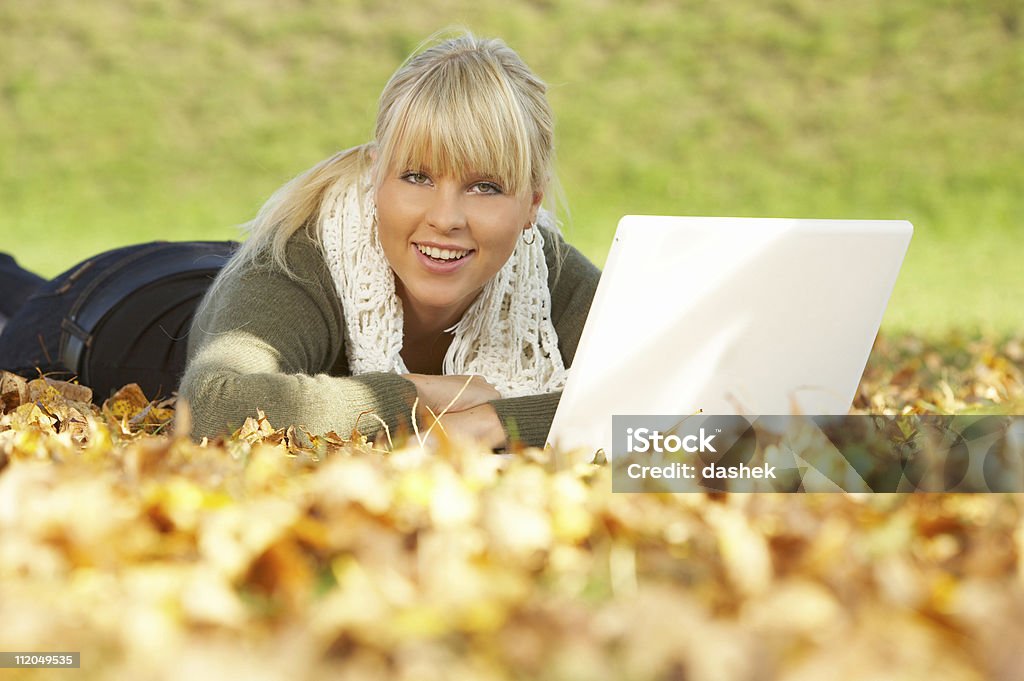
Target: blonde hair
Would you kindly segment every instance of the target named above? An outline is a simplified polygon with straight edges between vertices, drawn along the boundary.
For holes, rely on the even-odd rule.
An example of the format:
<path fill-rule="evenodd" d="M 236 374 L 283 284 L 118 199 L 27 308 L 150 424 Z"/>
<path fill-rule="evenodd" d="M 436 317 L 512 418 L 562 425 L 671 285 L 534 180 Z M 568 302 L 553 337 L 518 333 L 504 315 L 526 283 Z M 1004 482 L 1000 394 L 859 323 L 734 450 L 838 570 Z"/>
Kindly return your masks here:
<path fill-rule="evenodd" d="M 554 119 L 546 97 L 546 85 L 532 73 L 515 51 L 499 39 L 480 39 L 466 32 L 415 52 L 401 65 L 385 86 L 380 96 L 374 141 L 339 152 L 296 177 L 275 192 L 245 227 L 250 235 L 223 270 L 214 286 L 228 273 L 252 262 L 269 261 L 295 279 L 298 275 L 287 266 L 285 250 L 289 237 L 304 227 L 322 248 L 320 209 L 326 190 L 340 179 L 355 182 L 370 170 L 376 186 L 390 168 L 415 168 L 460 177 L 467 168 L 495 178 L 507 193 L 545 192 L 545 202 L 552 212 L 562 196 L 554 174 Z M 558 239 L 551 240 L 560 263 Z"/>

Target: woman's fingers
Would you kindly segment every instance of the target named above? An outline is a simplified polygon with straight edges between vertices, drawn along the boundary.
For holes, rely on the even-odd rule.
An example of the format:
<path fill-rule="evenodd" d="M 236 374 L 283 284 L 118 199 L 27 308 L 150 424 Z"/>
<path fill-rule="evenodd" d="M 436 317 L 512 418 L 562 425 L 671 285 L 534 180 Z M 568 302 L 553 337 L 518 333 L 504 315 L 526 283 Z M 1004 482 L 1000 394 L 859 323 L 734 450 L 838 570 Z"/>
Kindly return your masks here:
<path fill-rule="evenodd" d="M 438 414 L 442 411 L 455 412 L 466 410 L 500 398 L 498 391 L 480 375 L 461 375 L 439 376 L 420 374 L 409 374 L 405 377 L 414 382 L 421 402 Z"/>
<path fill-rule="evenodd" d="M 452 379 L 449 388 L 455 391 L 444 405 L 452 404 L 448 411 L 463 411 L 486 403 L 491 400 L 500 398 L 499 394 L 495 388 L 481 376 L 477 375 L 469 376 L 450 376 L 442 378 Z"/>
<path fill-rule="evenodd" d="M 493 448 L 505 447 L 507 438 L 500 420 L 492 406 L 485 404 L 463 411 L 446 414 L 441 420 L 449 437 L 458 437 L 472 439 Z"/>

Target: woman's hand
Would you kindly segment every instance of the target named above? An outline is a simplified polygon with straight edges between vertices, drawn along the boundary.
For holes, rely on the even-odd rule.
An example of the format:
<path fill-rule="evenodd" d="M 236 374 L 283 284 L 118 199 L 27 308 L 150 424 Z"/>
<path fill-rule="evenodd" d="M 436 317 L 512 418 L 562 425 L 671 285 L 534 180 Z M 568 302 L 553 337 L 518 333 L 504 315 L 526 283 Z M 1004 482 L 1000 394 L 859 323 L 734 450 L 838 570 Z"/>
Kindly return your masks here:
<path fill-rule="evenodd" d="M 507 444 L 507 439 L 499 417 L 491 404 L 483 404 L 464 411 L 446 413 L 440 420 L 440 424 L 444 429 L 448 436 L 454 438 L 469 438 L 493 449 L 502 448 Z"/>
<path fill-rule="evenodd" d="M 449 375 L 407 374 L 403 376 L 415 384 L 419 398 L 419 405 L 416 416 L 421 433 L 431 430 L 438 431 L 440 425 L 450 437 L 472 439 L 494 449 L 506 445 L 506 435 L 495 410 L 487 402 L 502 397 L 495 388 L 479 375 Z M 440 424 L 435 426 L 435 416 L 440 416 Z"/>
<path fill-rule="evenodd" d="M 420 402 L 420 413 L 416 414 L 420 421 L 421 427 L 429 427 L 433 420 L 426 408 L 431 409 L 436 416 L 446 409 L 449 413 L 461 412 L 474 408 L 501 397 L 497 390 L 480 375 L 449 375 L 407 374 L 403 376 L 412 382 L 416 387 Z"/>

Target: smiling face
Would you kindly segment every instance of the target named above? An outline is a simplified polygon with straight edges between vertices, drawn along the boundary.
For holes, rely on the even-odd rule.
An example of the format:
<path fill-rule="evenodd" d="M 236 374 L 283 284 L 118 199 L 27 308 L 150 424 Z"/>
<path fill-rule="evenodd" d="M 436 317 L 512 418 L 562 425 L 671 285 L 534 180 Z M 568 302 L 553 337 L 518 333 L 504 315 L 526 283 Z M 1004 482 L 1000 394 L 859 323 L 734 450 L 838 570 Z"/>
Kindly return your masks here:
<path fill-rule="evenodd" d="M 421 332 L 438 331 L 456 323 L 487 284 L 511 256 L 522 233 L 536 217 L 541 198 L 540 193 L 508 194 L 499 180 L 472 173 L 459 177 L 433 172 L 425 168 L 386 171 L 377 186 L 376 199 L 379 238 L 385 255 L 395 275 L 396 290 L 406 312 L 406 325 L 416 324 Z"/>
<path fill-rule="evenodd" d="M 553 147 L 553 121 L 543 82 L 536 78 L 517 55 L 502 42 L 464 37 L 442 42 L 414 56 L 392 76 L 381 95 L 375 132 L 374 180 L 379 239 L 396 279 L 396 291 L 403 303 L 406 337 L 440 331 L 456 323 L 489 281 L 510 258 L 523 231 L 535 219 L 544 189 L 548 186 Z"/>

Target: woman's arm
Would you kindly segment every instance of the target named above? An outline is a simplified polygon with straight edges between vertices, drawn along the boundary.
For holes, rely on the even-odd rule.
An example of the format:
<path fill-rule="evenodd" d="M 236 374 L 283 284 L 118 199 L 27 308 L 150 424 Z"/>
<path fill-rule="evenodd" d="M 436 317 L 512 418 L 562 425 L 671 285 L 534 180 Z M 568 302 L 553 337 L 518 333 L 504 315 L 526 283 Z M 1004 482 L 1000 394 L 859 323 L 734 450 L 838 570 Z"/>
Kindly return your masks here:
<path fill-rule="evenodd" d="M 408 425 L 417 389 L 411 382 L 394 373 L 373 373 L 356 376 L 336 376 L 339 362 L 345 362 L 343 347 L 343 320 L 330 277 L 318 248 L 305 235 L 296 235 L 287 246 L 288 265 L 304 279 L 298 282 L 271 265 L 252 266 L 232 272 L 194 319 L 189 342 L 189 359 L 179 392 L 192 408 L 193 437 L 212 436 L 231 432 L 261 408 L 275 428 L 299 423 L 316 434 L 333 430 L 346 437 L 357 425 L 362 433 L 371 436 L 381 428 L 377 419 L 359 414 L 372 413 L 384 420 L 391 430 Z"/>

